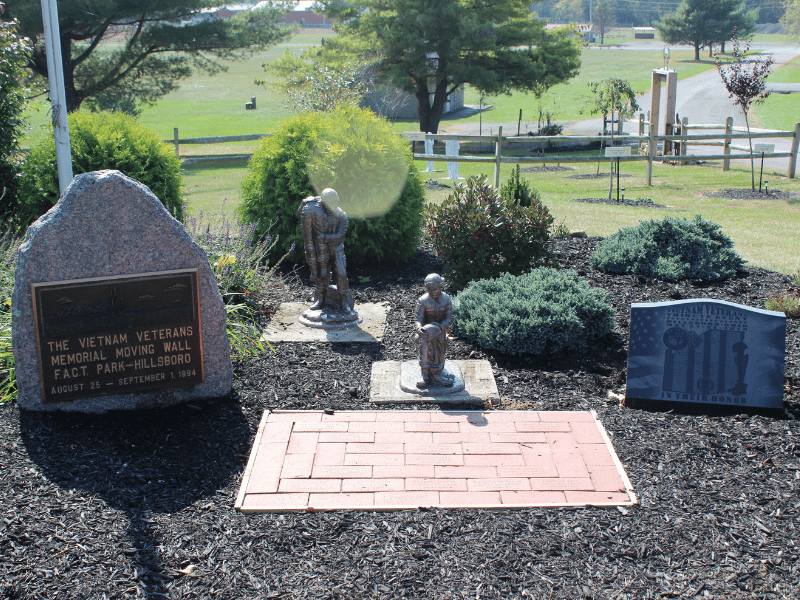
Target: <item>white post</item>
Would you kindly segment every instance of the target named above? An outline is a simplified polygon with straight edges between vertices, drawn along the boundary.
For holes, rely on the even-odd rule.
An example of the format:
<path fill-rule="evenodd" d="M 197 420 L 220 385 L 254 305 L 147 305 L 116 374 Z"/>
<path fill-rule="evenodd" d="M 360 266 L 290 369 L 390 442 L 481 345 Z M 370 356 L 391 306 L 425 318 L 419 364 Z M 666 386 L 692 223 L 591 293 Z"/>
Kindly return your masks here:
<path fill-rule="evenodd" d="M 432 155 L 433 153 L 434 140 L 426 135 L 424 142 L 424 150 L 425 154 Z M 433 161 L 427 161 L 427 169 L 423 172 L 433 172 L 434 168 Z"/>
<path fill-rule="evenodd" d="M 56 149 L 56 154 L 60 193 L 63 194 L 73 177 L 68 124 L 62 59 L 60 41 L 60 32 L 56 0 L 41 0 L 49 84 L 49 88 Z"/>
<path fill-rule="evenodd" d="M 445 140 L 445 152 L 447 156 L 458 157 L 460 145 L 459 141 L 455 140 Z M 447 162 L 448 178 L 454 180 L 458 180 L 459 176 L 458 172 L 459 168 L 458 162 Z"/>

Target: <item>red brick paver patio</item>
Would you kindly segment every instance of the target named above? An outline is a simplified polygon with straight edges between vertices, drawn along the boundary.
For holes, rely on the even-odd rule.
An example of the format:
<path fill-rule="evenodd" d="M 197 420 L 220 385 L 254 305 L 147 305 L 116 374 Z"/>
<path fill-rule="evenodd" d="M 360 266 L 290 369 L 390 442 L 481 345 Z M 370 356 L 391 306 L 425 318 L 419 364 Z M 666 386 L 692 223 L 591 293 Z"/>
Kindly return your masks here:
<path fill-rule="evenodd" d="M 425 507 L 456 508 L 512 508 L 585 505 L 610 506 L 636 504 L 636 497 L 606 432 L 594 412 L 483 411 L 376 411 L 327 412 L 319 411 L 266 411 L 258 429 L 235 506 L 244 512 L 350 509 L 391 510 Z"/>

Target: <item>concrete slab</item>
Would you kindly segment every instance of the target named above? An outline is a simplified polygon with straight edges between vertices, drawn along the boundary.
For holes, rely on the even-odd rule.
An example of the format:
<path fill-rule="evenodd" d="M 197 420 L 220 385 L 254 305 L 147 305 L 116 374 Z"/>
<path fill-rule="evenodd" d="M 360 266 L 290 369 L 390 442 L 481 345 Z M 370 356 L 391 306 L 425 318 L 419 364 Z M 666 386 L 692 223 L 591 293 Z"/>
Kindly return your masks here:
<path fill-rule="evenodd" d="M 326 412 L 320 411 L 265 411 L 242 480 L 235 507 L 245 513 L 326 510 L 398 510 L 424 507 L 496 509 L 561 506 L 629 506 L 637 503 L 636 496 L 603 426 L 593 411 L 561 412 L 514 411 L 376 411 Z"/>
<path fill-rule="evenodd" d="M 271 343 L 280 342 L 352 342 L 372 343 L 380 342 L 383 338 L 389 306 L 389 302 L 377 303 L 361 303 L 356 305 L 355 309 L 362 321 L 359 325 L 341 329 L 330 330 L 308 327 L 299 322 L 300 315 L 310 306 L 305 303 L 290 302 L 281 304 L 265 330 L 263 338 Z"/>
<path fill-rule="evenodd" d="M 415 403 L 456 404 L 473 403 L 482 405 L 487 401 L 499 404 L 500 398 L 489 361 L 485 360 L 447 360 L 446 365 L 455 363 L 461 370 L 465 388 L 460 392 L 432 395 L 404 392 L 398 385 L 402 363 L 398 361 L 379 361 L 372 364 L 370 395 L 370 401 L 376 404 L 397 403 Z"/>

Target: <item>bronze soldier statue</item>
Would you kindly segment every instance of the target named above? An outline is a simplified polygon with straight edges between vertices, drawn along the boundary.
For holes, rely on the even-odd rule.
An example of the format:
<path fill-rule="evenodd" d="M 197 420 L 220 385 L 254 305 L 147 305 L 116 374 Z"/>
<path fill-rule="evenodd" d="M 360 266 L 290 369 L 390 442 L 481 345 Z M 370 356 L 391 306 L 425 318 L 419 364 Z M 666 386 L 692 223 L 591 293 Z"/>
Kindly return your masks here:
<path fill-rule="evenodd" d="M 332 274 L 338 291 L 337 307 L 345 314 L 351 314 L 353 302 L 346 273 L 346 258 L 344 252 L 344 241 L 348 226 L 347 214 L 338 206 L 339 200 L 337 192 L 327 187 L 320 196 L 315 196 L 304 199 L 298 211 L 304 242 L 305 257 L 311 271 L 311 279 L 315 285 L 314 303 L 309 309 L 318 311 L 324 307 Z"/>
<path fill-rule="evenodd" d="M 446 332 L 453 320 L 453 312 L 452 303 L 448 295 L 442 291 L 443 281 L 442 277 L 435 273 L 427 276 L 424 281 L 427 293 L 419 298 L 415 324 L 420 343 L 420 360 L 421 380 L 415 384 L 419 388 L 426 388 L 434 385 L 446 387 L 452 387 L 455 377 L 444 370 L 445 358 L 448 342 Z"/>

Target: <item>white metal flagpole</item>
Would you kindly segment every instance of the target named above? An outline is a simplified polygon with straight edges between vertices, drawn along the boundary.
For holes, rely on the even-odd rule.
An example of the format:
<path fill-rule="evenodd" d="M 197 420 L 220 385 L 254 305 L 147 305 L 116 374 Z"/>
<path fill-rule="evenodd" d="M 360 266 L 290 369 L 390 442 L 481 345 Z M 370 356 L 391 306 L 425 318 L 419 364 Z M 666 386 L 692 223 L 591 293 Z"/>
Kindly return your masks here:
<path fill-rule="evenodd" d="M 73 177 L 66 103 L 66 99 L 60 39 L 60 32 L 56 0 L 41 0 L 49 84 L 49 88 L 56 149 L 56 154 L 60 193 L 63 194 Z"/>

